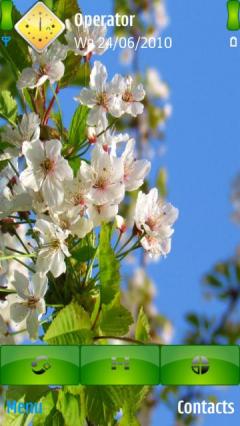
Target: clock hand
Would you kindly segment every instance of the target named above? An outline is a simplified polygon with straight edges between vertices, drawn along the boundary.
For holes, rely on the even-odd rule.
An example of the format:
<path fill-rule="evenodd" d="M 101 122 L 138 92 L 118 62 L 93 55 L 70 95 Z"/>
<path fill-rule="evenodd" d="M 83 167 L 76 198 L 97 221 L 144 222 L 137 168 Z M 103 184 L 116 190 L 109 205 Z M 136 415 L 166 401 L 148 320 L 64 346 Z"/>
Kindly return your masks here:
<path fill-rule="evenodd" d="M 39 31 L 42 31 L 42 19 L 40 16 L 39 23 Z"/>

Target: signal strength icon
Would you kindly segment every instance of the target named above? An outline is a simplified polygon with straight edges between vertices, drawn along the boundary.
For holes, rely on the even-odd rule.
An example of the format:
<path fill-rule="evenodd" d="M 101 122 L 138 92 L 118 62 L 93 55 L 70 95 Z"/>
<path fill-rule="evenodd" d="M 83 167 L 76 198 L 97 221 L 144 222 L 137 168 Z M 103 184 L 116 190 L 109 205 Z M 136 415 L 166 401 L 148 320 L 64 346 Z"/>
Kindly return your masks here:
<path fill-rule="evenodd" d="M 12 38 L 13 37 L 5 35 L 1 37 L 1 39 L 5 47 L 8 47 L 8 45 L 10 42 Z"/>

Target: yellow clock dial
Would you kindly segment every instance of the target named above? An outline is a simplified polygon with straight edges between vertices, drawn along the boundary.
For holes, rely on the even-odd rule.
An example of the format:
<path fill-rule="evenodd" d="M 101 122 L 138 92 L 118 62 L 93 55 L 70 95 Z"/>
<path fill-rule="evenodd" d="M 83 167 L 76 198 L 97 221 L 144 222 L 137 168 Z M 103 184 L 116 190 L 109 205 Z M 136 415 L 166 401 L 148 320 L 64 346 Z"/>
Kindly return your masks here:
<path fill-rule="evenodd" d="M 64 23 L 42 2 L 38 2 L 34 7 L 27 12 L 15 26 L 16 31 L 38 52 L 40 53 L 43 51 L 59 37 L 65 29 Z"/>

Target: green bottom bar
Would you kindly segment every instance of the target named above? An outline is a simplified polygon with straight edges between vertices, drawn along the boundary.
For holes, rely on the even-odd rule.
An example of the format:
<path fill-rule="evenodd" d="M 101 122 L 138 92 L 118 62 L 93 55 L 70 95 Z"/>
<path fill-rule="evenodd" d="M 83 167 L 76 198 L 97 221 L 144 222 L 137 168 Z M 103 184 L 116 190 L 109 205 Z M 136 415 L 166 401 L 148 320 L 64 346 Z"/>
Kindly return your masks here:
<path fill-rule="evenodd" d="M 161 349 L 161 384 L 166 385 L 239 385 L 239 350 L 238 346 L 163 346 Z"/>
<path fill-rule="evenodd" d="M 35 345 L 17 346 L 1 346 L 1 365 L 0 384 L 5 385 L 76 385 L 80 384 L 87 385 L 170 385 L 174 386 L 185 385 L 202 385 L 206 386 L 217 385 L 240 385 L 240 354 L 238 346 L 170 346 L 146 345 L 105 345 L 77 346 L 62 346 Z"/>

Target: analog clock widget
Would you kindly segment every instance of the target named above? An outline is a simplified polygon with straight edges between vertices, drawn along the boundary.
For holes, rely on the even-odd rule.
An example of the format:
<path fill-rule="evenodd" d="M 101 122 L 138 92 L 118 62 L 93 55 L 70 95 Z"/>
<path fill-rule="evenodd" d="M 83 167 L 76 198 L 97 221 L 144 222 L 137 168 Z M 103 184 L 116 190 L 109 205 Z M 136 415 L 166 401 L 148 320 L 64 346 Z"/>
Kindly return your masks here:
<path fill-rule="evenodd" d="M 65 26 L 61 20 L 42 2 L 38 2 L 33 8 L 26 13 L 20 21 L 16 24 L 15 28 L 20 35 L 33 47 L 36 51 L 41 52 L 49 46 L 64 30 Z"/>

